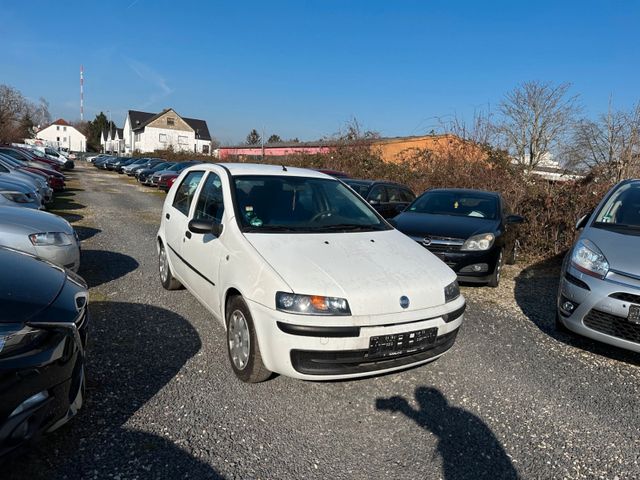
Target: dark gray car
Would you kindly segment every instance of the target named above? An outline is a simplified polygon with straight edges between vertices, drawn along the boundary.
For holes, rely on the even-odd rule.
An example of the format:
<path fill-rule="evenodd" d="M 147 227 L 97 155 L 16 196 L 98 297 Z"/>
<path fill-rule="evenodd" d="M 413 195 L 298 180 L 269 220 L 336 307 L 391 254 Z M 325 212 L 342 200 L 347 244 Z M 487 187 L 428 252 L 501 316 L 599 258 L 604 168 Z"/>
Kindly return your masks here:
<path fill-rule="evenodd" d="M 640 353 L 640 258 L 637 254 L 640 250 L 640 180 L 626 180 L 613 187 L 594 211 L 578 221 L 577 228 L 582 230 L 577 241 L 565 258 L 557 300 L 558 310 L 556 324 L 560 330 L 569 330 L 593 339 Z"/>

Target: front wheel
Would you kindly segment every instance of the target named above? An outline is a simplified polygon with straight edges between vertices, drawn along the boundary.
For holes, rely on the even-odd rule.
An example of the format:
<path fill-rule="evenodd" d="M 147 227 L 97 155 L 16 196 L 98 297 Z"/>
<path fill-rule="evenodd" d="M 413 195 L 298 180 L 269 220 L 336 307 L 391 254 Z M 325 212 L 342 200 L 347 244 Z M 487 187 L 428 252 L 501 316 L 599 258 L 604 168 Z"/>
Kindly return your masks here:
<path fill-rule="evenodd" d="M 493 288 L 498 287 L 500 281 L 501 275 L 501 271 L 503 263 L 503 249 L 501 249 L 499 255 L 494 271 L 490 278 L 487 285 Z"/>
<path fill-rule="evenodd" d="M 227 338 L 228 354 L 232 368 L 236 376 L 245 383 L 258 383 L 266 380 L 271 376 L 271 372 L 267 369 L 263 363 L 252 317 L 244 299 L 240 296 L 235 296 L 229 300 L 226 311 Z"/>

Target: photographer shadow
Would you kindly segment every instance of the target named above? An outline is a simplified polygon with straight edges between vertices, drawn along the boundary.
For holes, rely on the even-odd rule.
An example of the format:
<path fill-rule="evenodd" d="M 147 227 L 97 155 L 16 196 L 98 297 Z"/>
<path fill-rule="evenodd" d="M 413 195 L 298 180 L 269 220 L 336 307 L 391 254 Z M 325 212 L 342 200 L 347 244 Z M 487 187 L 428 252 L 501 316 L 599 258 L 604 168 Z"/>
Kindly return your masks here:
<path fill-rule="evenodd" d="M 487 479 L 517 479 L 519 476 L 509 457 L 498 440 L 490 429 L 480 418 L 468 411 L 450 405 L 442 393 L 434 388 L 418 387 L 415 394 L 419 408 L 415 409 L 403 397 L 378 398 L 376 402 L 376 410 L 395 412 L 399 412 L 416 422 L 419 426 L 437 436 L 438 440 L 437 450 L 442 459 L 443 475 L 446 480 L 468 479 L 478 480 Z"/>

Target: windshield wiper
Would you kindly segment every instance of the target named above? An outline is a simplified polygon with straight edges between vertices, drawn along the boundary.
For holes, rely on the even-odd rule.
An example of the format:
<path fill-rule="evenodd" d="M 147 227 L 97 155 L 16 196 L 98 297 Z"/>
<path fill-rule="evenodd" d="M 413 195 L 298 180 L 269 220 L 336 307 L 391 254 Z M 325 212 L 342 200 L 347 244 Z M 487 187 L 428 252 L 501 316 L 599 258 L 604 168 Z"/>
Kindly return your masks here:
<path fill-rule="evenodd" d="M 280 225 L 266 225 L 259 227 L 247 227 L 243 228 L 243 233 L 261 233 L 282 232 L 293 232 L 300 231 L 297 229 Z"/>
<path fill-rule="evenodd" d="M 337 224 L 314 227 L 309 227 L 309 231 L 320 232 L 343 231 L 377 231 L 384 230 L 384 227 L 375 225 L 366 225 L 350 224 L 344 223 L 346 224 Z"/>

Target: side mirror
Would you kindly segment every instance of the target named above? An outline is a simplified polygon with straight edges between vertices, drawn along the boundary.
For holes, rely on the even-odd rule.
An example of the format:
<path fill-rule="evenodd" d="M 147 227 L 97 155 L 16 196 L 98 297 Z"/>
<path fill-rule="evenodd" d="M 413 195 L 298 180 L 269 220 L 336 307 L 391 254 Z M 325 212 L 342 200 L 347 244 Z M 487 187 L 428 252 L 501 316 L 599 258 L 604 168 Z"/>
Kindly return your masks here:
<path fill-rule="evenodd" d="M 188 227 L 189 231 L 193 233 L 204 234 L 211 234 L 217 237 L 219 237 L 223 230 L 223 225 L 213 220 L 198 219 L 194 219 L 189 222 Z"/>
<path fill-rule="evenodd" d="M 510 215 L 506 217 L 505 222 L 508 224 L 522 224 L 525 220 L 524 216 L 518 215 Z"/>
<path fill-rule="evenodd" d="M 589 213 L 579 218 L 575 226 L 576 230 L 580 230 L 586 227 L 588 221 L 590 217 L 592 212 L 589 212 Z"/>

